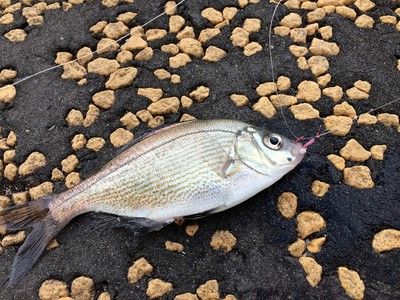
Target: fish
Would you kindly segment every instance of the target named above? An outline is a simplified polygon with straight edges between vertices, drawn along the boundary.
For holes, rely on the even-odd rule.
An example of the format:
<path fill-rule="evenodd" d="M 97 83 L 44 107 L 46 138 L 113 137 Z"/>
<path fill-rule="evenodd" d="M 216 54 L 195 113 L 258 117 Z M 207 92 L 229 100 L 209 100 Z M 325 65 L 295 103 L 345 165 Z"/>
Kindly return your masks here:
<path fill-rule="evenodd" d="M 51 240 L 76 216 L 90 212 L 101 213 L 116 220 L 124 219 L 134 233 L 145 233 L 160 229 L 176 219 L 197 218 L 223 211 L 239 204 L 272 185 L 300 163 L 306 152 L 306 147 L 298 142 L 293 142 L 283 136 L 237 120 L 196 120 L 188 122 L 175 124 L 159 129 L 139 140 L 109 162 L 96 174 L 88 178 L 73 188 L 62 193 L 46 196 L 40 199 L 0 211 L 0 229 L 13 230 L 32 229 L 17 253 L 13 263 L 8 286 L 15 286 L 33 267 Z"/>

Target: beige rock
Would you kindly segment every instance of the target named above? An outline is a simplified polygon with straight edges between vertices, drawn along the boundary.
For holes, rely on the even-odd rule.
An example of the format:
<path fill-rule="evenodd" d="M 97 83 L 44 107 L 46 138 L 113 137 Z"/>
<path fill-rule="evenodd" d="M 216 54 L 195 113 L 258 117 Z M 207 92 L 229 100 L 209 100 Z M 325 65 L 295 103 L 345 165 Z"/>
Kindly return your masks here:
<path fill-rule="evenodd" d="M 333 86 L 335 87 L 330 87 L 323 89 L 322 94 L 323 92 L 323 95 L 327 96 L 333 100 L 333 101 L 337 103 L 338 102 L 342 99 L 343 95 L 343 89 L 339 86 Z"/>
<path fill-rule="evenodd" d="M 75 172 L 70 172 L 65 178 L 65 184 L 68 189 L 72 188 L 79 184 L 81 181 L 79 173 Z"/>
<path fill-rule="evenodd" d="M 181 244 L 176 242 L 168 241 L 166 241 L 165 244 L 166 250 L 174 252 L 178 252 L 179 253 L 183 252 L 184 248 L 185 247 Z"/>
<path fill-rule="evenodd" d="M 125 68 L 121 68 L 117 70 L 111 74 L 109 80 L 105 83 L 106 88 L 113 90 L 124 88 L 132 84 L 137 75 L 137 69 L 133 67 L 127 67 Z"/>
<path fill-rule="evenodd" d="M 31 200 L 35 200 L 47 195 L 51 194 L 53 191 L 53 183 L 49 182 L 45 182 L 29 190 L 29 193 Z"/>
<path fill-rule="evenodd" d="M 179 98 L 175 97 L 169 97 L 167 98 L 163 98 L 156 102 L 149 105 L 147 109 L 152 115 L 164 115 L 172 113 L 176 113 L 179 109 L 180 103 Z"/>
<path fill-rule="evenodd" d="M 345 162 L 344 158 L 343 158 L 339 156 L 334 154 L 331 154 L 326 157 L 331 161 L 331 162 L 339 171 L 343 171 L 345 167 Z"/>
<path fill-rule="evenodd" d="M 72 79 L 79 80 L 83 78 L 87 73 L 86 69 L 77 62 L 75 61 L 71 61 L 64 64 L 63 67 L 64 72 L 63 73 L 61 76 L 61 78 L 66 79 Z"/>
<path fill-rule="evenodd" d="M 295 98 L 304 100 L 308 102 L 313 102 L 318 101 L 321 97 L 321 91 L 318 84 L 316 82 L 310 81 L 303 81 L 297 86 L 298 91 Z"/>
<path fill-rule="evenodd" d="M 199 102 L 202 102 L 209 96 L 210 92 L 210 88 L 203 86 L 198 86 L 196 89 L 189 94 L 190 98 L 195 100 Z"/>
<path fill-rule="evenodd" d="M 353 299 L 358 299 L 360 300 L 364 298 L 364 294 L 365 288 L 364 284 L 359 275 L 356 271 L 351 270 L 345 267 L 339 267 L 338 270 L 338 275 L 341 285 L 347 294 Z"/>
<path fill-rule="evenodd" d="M 399 119 L 398 115 L 386 113 L 381 113 L 383 114 L 378 114 L 377 118 L 378 122 L 379 122 L 386 126 L 391 126 L 398 127 L 399 125 Z"/>
<path fill-rule="evenodd" d="M 217 47 L 213 46 L 209 46 L 206 50 L 206 52 L 203 58 L 203 60 L 209 61 L 212 62 L 217 62 L 219 61 L 227 55 L 227 53 L 223 50 Z"/>
<path fill-rule="evenodd" d="M 351 19 L 355 19 L 357 17 L 357 13 L 351 8 L 344 6 L 337 6 L 335 10 L 336 14 L 338 14 L 344 17 Z"/>
<path fill-rule="evenodd" d="M 372 246 L 374 251 L 379 253 L 392 250 L 398 248 L 400 248 L 400 230 L 390 229 L 385 229 L 375 234 L 372 242 Z"/>
<path fill-rule="evenodd" d="M 108 76 L 116 71 L 120 67 L 119 63 L 115 60 L 108 59 L 104 58 L 96 58 L 95 60 L 91 61 L 88 65 L 88 71 L 89 73 L 93 73 L 99 75 Z"/>
<path fill-rule="evenodd" d="M 158 79 L 163 80 L 170 79 L 171 77 L 171 73 L 164 69 L 158 69 L 153 72 L 154 74 Z"/>
<path fill-rule="evenodd" d="M 301 3 L 301 7 L 299 8 L 306 10 L 314 10 L 318 8 L 317 3 L 308 1 L 304 1 L 306 2 Z"/>
<path fill-rule="evenodd" d="M 120 117 L 120 121 L 126 128 L 126 129 L 130 130 L 136 127 L 140 124 L 140 122 L 134 114 L 130 112 L 127 112 L 121 119 Z"/>
<path fill-rule="evenodd" d="M 0 211 L 3 210 L 11 205 L 11 201 L 9 197 L 2 195 L 0 195 Z"/>
<path fill-rule="evenodd" d="M 72 281 L 71 286 L 71 295 L 74 299 L 79 300 L 90 300 L 94 298 L 95 291 L 94 287 L 94 283 L 92 279 L 88 277 L 82 276 L 77 278 L 76 278 Z"/>
<path fill-rule="evenodd" d="M 359 80 L 354 83 L 354 85 L 355 87 L 363 92 L 368 93 L 370 92 L 371 88 L 372 87 L 370 83 L 366 81 Z"/>
<path fill-rule="evenodd" d="M 114 91 L 110 90 L 106 90 L 97 93 L 93 95 L 92 100 L 97 106 L 103 109 L 110 109 L 113 105 L 115 102 L 115 95 Z M 82 120 L 83 122 L 83 118 L 82 116 Z"/>
<path fill-rule="evenodd" d="M 295 13 L 291 13 L 286 16 L 280 21 L 280 25 L 283 26 L 287 27 L 291 29 L 299 27 L 302 25 L 302 20 L 300 15 Z"/>
<path fill-rule="evenodd" d="M 6 140 L 8 139 L 4 138 L 1 138 L 0 141 L 0 150 L 7 150 L 11 148 L 7 145 Z M 1 159 L 0 161 L 2 162 Z"/>
<path fill-rule="evenodd" d="M 310 36 L 311 36 L 315 35 L 319 28 L 319 24 L 317 23 L 311 23 L 313 24 L 309 24 L 305 26 L 306 32 L 307 30 L 307 35 Z"/>
<path fill-rule="evenodd" d="M 346 168 L 343 171 L 344 179 L 345 183 L 350 186 L 358 188 L 373 188 L 375 185 L 372 179 L 370 169 L 366 166 L 356 166 L 352 167 Z"/>
<path fill-rule="evenodd" d="M 308 23 L 314 23 L 320 21 L 325 18 L 326 14 L 325 10 L 321 8 L 318 8 L 308 13 L 307 14 L 307 19 Z"/>
<path fill-rule="evenodd" d="M 17 138 L 15 133 L 13 132 L 15 131 L 10 131 L 8 135 L 6 140 L 6 144 L 11 147 L 15 147 L 17 143 Z"/>
<path fill-rule="evenodd" d="M 139 94 L 137 95 L 143 96 L 149 99 L 153 102 L 156 102 L 162 98 L 163 94 L 163 93 L 162 89 L 158 88 L 139 88 L 137 93 Z"/>
<path fill-rule="evenodd" d="M 221 33 L 220 29 L 216 28 L 206 28 L 201 31 L 199 35 L 198 40 L 200 43 L 204 43 L 213 38 Z"/>
<path fill-rule="evenodd" d="M 290 33 L 290 28 L 283 26 L 276 26 L 278 27 L 274 27 L 273 31 L 275 35 L 282 36 L 288 36 Z"/>
<path fill-rule="evenodd" d="M 86 140 L 85 136 L 82 134 L 76 134 L 71 141 L 71 145 L 72 149 L 76 151 L 77 150 L 83 148 L 86 144 L 87 141 Z"/>
<path fill-rule="evenodd" d="M 163 123 L 164 125 L 164 117 L 162 116 L 157 116 L 155 117 L 148 122 L 148 126 L 151 128 L 155 128 L 162 125 Z"/>
<path fill-rule="evenodd" d="M 15 150 L 8 150 L 4 152 L 3 156 L 3 160 L 5 164 L 11 163 L 14 160 L 15 156 Z"/>
<path fill-rule="evenodd" d="M 115 147 L 120 147 L 125 145 L 132 140 L 134 136 L 130 131 L 123 128 L 117 128 L 112 134 L 111 132 L 110 138 L 111 144 Z"/>
<path fill-rule="evenodd" d="M 54 168 L 52 171 L 52 175 L 51 180 L 53 181 L 62 180 L 64 179 L 64 175 L 63 175 L 62 171 L 57 168 Z"/>
<path fill-rule="evenodd" d="M 292 243 L 288 248 L 288 252 L 294 257 L 301 257 L 306 249 L 306 244 L 304 240 L 298 238 L 296 242 Z"/>
<path fill-rule="evenodd" d="M 61 281 L 57 280 L 50 279 L 43 282 L 40 287 L 38 295 L 41 300 L 50 300 L 59 299 L 63 297 L 69 297 L 69 293 L 67 284 Z"/>
<path fill-rule="evenodd" d="M 169 59 L 169 64 L 171 68 L 178 68 L 184 66 L 190 62 L 191 62 L 191 59 L 188 54 L 184 53 L 180 53 L 170 58 Z"/>
<path fill-rule="evenodd" d="M 293 45 L 289 46 L 289 51 L 296 57 L 300 57 L 304 56 L 308 53 L 308 49 L 305 47 L 296 45 Z"/>
<path fill-rule="evenodd" d="M 322 197 L 325 195 L 328 190 L 330 186 L 329 184 L 318 180 L 314 180 L 316 181 L 313 181 L 311 189 L 314 195 L 318 197 Z"/>
<path fill-rule="evenodd" d="M 12 195 L 12 199 L 15 205 L 20 205 L 24 204 L 28 202 L 28 193 L 26 192 L 21 192 L 17 193 L 13 193 Z"/>
<path fill-rule="evenodd" d="M 305 57 L 299 57 L 297 60 L 297 64 L 299 69 L 302 70 L 308 70 L 309 68 L 307 61 Z"/>
<path fill-rule="evenodd" d="M 223 18 L 226 20 L 230 21 L 234 18 L 238 11 L 239 10 L 235 7 L 225 7 L 222 12 Z"/>
<path fill-rule="evenodd" d="M 310 235 L 319 231 L 325 228 L 326 227 L 326 223 L 322 216 L 319 214 L 315 212 L 311 211 L 304 211 L 306 212 L 302 212 L 296 217 L 297 223 L 297 230 L 299 238 L 303 239 Z"/>
<path fill-rule="evenodd" d="M 157 278 L 156 279 L 152 279 L 148 282 L 148 286 L 146 291 L 146 295 L 151 299 L 158 299 L 162 297 L 173 290 L 173 288 L 172 284 L 161 280 Z"/>
<path fill-rule="evenodd" d="M 384 152 L 386 151 L 387 147 L 386 145 L 373 145 L 370 150 L 372 158 L 378 160 L 383 160 L 384 158 Z"/>
<path fill-rule="evenodd" d="M 136 35 L 132 35 L 121 47 L 121 50 L 126 51 L 142 50 L 146 48 L 147 48 L 148 45 L 146 41 L 141 37 Z"/>
<path fill-rule="evenodd" d="M 326 237 L 322 237 L 311 240 L 310 242 L 307 246 L 307 250 L 312 253 L 318 253 L 321 251 L 322 247 L 326 241 Z"/>
<path fill-rule="evenodd" d="M 364 100 L 369 98 L 369 95 L 366 93 L 362 91 L 355 87 L 349 88 L 351 89 L 346 90 L 346 95 L 350 98 L 348 99 L 357 100 Z"/>
<path fill-rule="evenodd" d="M 1 246 L 3 247 L 7 247 L 9 246 L 22 244 L 26 237 L 26 235 L 25 231 L 20 231 L 14 234 L 9 234 L 4 237 L 1 242 Z"/>
<path fill-rule="evenodd" d="M 201 300 L 220 300 L 219 287 L 218 281 L 214 279 L 215 280 L 210 280 L 203 284 L 198 287 L 196 291 L 197 294 Z"/>
<path fill-rule="evenodd" d="M 116 59 L 120 64 L 126 63 L 133 60 L 133 53 L 125 50 L 118 53 Z"/>
<path fill-rule="evenodd" d="M 122 22 L 126 25 L 134 19 L 137 15 L 137 13 L 131 12 L 124 12 L 126 13 L 119 14 L 117 18 L 118 21 Z"/>
<path fill-rule="evenodd" d="M 373 18 L 369 16 L 364 14 L 357 17 L 355 21 L 355 25 L 360 28 L 367 29 L 372 29 L 374 25 L 374 20 Z"/>
<path fill-rule="evenodd" d="M 68 157 L 61 161 L 62 169 L 63 172 L 68 174 L 75 170 L 76 167 L 78 166 L 79 162 L 78 158 L 74 154 L 68 156 Z"/>
<path fill-rule="evenodd" d="M 96 24 L 90 27 L 89 31 L 93 33 L 100 33 L 104 30 L 105 26 L 106 28 L 107 22 L 103 20 L 96 23 Z"/>
<path fill-rule="evenodd" d="M 249 42 L 249 34 L 247 31 L 240 27 L 236 27 L 232 32 L 230 39 L 233 45 L 235 46 L 242 47 L 246 46 Z"/>
<path fill-rule="evenodd" d="M 100 110 L 95 105 L 91 104 L 90 103 L 89 107 L 88 111 L 87 111 L 85 119 L 83 121 L 83 126 L 86 127 L 90 126 L 94 124 L 98 118 L 100 114 Z"/>
<path fill-rule="evenodd" d="M 239 7 L 242 8 L 244 8 L 247 4 L 248 6 L 249 0 L 238 0 Z"/>
<path fill-rule="evenodd" d="M 314 37 L 309 48 L 309 51 L 315 55 L 330 56 L 339 54 L 340 50 L 336 43 L 332 42 L 328 42 Z"/>
<path fill-rule="evenodd" d="M 309 67 L 314 76 L 318 77 L 319 76 L 327 72 L 329 68 L 329 63 L 327 59 L 323 56 L 311 56 L 307 61 Z"/>
<path fill-rule="evenodd" d="M 255 18 L 249 18 L 244 21 L 243 28 L 245 30 L 251 34 L 257 32 L 261 29 L 261 22 L 259 19 Z"/>
<path fill-rule="evenodd" d="M 274 107 L 289 106 L 291 106 L 297 103 L 297 98 L 293 96 L 281 94 L 277 95 L 271 95 L 270 97 L 271 103 L 272 103 Z"/>
<path fill-rule="evenodd" d="M 321 76 L 320 75 L 317 79 L 317 83 L 322 87 L 325 87 L 331 80 L 331 76 L 330 74 L 326 74 Z"/>
<path fill-rule="evenodd" d="M 213 235 L 210 243 L 211 247 L 215 250 L 224 250 L 225 252 L 229 252 L 235 247 L 236 243 L 236 237 L 233 236 L 233 234 L 226 230 L 217 230 Z"/>
<path fill-rule="evenodd" d="M 2 69 L 0 73 L 0 82 L 4 82 L 15 78 L 17 75 L 17 71 L 9 69 Z"/>
<path fill-rule="evenodd" d="M 108 292 L 104 292 L 102 293 L 101 293 L 97 299 L 98 300 L 112 300 L 111 296 Z"/>
<path fill-rule="evenodd" d="M 177 74 L 172 74 L 171 77 L 171 83 L 176 84 L 180 83 L 181 80 L 179 75 Z"/>
<path fill-rule="evenodd" d="M 311 104 L 306 103 L 302 103 L 300 104 L 294 105 L 290 107 L 290 110 L 293 114 L 296 119 L 301 120 L 305 120 L 309 119 L 320 118 L 319 111 L 313 108 Z"/>
<path fill-rule="evenodd" d="M 172 15 L 169 19 L 169 32 L 175 33 L 179 32 L 185 23 L 185 19 L 182 17 L 178 15 Z"/>
<path fill-rule="evenodd" d="M 353 123 L 351 118 L 343 116 L 329 116 L 325 118 L 324 119 L 324 124 L 325 128 L 333 134 L 339 136 L 345 136 L 350 130 Z"/>
<path fill-rule="evenodd" d="M 269 118 L 273 118 L 276 114 L 276 110 L 274 106 L 267 97 L 261 97 L 258 102 L 253 105 L 253 110 L 254 110 L 260 113 L 266 117 Z"/>
<path fill-rule="evenodd" d="M 290 33 L 290 37 L 292 41 L 293 42 L 297 43 L 301 43 L 305 44 L 306 42 L 307 34 L 307 30 L 304 28 L 293 28 L 295 29 L 291 29 Z"/>
<path fill-rule="evenodd" d="M 186 26 L 184 29 L 179 32 L 178 32 L 176 36 L 178 40 L 180 40 L 184 38 L 195 38 L 194 28 L 189 26 Z"/>
<path fill-rule="evenodd" d="M 18 169 L 18 173 L 23 176 L 25 176 L 31 174 L 36 170 L 46 165 L 46 159 L 44 155 L 38 152 L 32 152 L 25 161 L 25 162 L 20 165 Z"/>
<path fill-rule="evenodd" d="M 359 9 L 364 12 L 368 11 L 373 8 L 375 7 L 375 3 L 370 0 L 358 0 L 353 4 Z"/>
<path fill-rule="evenodd" d="M 181 104 L 183 108 L 187 108 L 191 107 L 193 103 L 192 99 L 186 96 L 182 96 L 181 99 Z"/>
<path fill-rule="evenodd" d="M 143 26 L 137 25 L 139 26 L 136 26 L 132 28 L 131 27 L 130 33 L 132 37 L 135 36 L 135 37 L 139 37 L 143 38 L 144 36 L 144 30 Z M 146 46 L 144 47 L 147 47 L 147 43 Z M 140 49 L 135 49 L 138 50 Z"/>
<path fill-rule="evenodd" d="M 120 47 L 120 46 L 115 40 L 108 38 L 103 38 L 98 42 L 96 50 L 97 55 L 98 54 L 103 54 L 109 52 L 118 50 Z"/>
<path fill-rule="evenodd" d="M 295 10 L 300 9 L 300 1 L 298 0 L 287 0 L 289 1 L 285 1 L 284 5 L 289 9 L 291 10 Z"/>
<path fill-rule="evenodd" d="M 230 98 L 234 103 L 236 106 L 240 107 L 245 105 L 248 104 L 248 99 L 245 95 L 233 94 L 230 97 Z"/>
<path fill-rule="evenodd" d="M 339 116 L 346 116 L 352 118 L 356 117 L 356 112 L 355 110 L 348 102 L 344 101 L 343 103 L 336 105 L 335 105 L 333 109 L 334 115 Z"/>
<path fill-rule="evenodd" d="M 357 122 L 360 124 L 364 124 L 371 125 L 377 123 L 378 119 L 378 118 L 368 113 L 363 113 L 365 114 L 362 114 L 358 117 Z"/>
<path fill-rule="evenodd" d="M 215 25 L 223 21 L 224 20 L 223 15 L 222 13 L 213 8 L 210 7 L 203 10 L 202 9 L 201 16 L 209 21 L 213 24 Z"/>
<path fill-rule="evenodd" d="M 99 137 L 93 137 L 89 139 L 86 146 L 87 148 L 96 152 L 100 151 L 104 146 L 106 142 L 105 141 L 103 138 Z"/>
<path fill-rule="evenodd" d="M 301 257 L 300 256 L 299 261 L 303 268 L 306 274 L 306 278 L 310 285 L 313 287 L 317 286 L 321 280 L 322 274 L 322 268 L 313 258 L 309 257 Z"/>
<path fill-rule="evenodd" d="M 244 52 L 243 52 L 245 56 L 251 56 L 257 53 L 258 52 L 262 51 L 263 48 L 262 47 L 259 43 L 255 42 L 251 42 L 244 46 Z"/>
<path fill-rule="evenodd" d="M 282 215 L 284 217 L 289 219 L 290 218 L 294 217 L 295 214 L 297 209 L 297 196 L 294 194 L 290 192 L 284 192 L 279 196 L 277 205 L 278 209 Z"/>
<path fill-rule="evenodd" d="M 129 29 L 123 22 L 119 21 L 118 22 L 112 23 L 108 23 L 103 30 L 103 32 L 106 36 L 107 38 L 115 40 L 120 38 L 128 33 Z"/>
<path fill-rule="evenodd" d="M 4 4 L 2 5 L 1 9 L 4 9 L 3 13 L 12 13 L 17 11 L 21 9 L 21 2 L 18 2 L 14 4 L 10 5 L 8 5 L 12 3 L 10 2 L 12 1 L 6 0 L 1 2 Z"/>
<path fill-rule="evenodd" d="M 149 276 L 153 271 L 153 266 L 149 264 L 149 263 L 146 259 L 142 257 L 134 262 L 134 263 L 128 270 L 127 278 L 128 278 L 129 283 L 134 284 L 138 282 L 140 280 L 145 276 Z"/>
<path fill-rule="evenodd" d="M 168 33 L 167 32 L 165 29 L 148 29 L 145 34 L 147 42 L 148 41 L 153 41 L 164 38 Z"/>
<path fill-rule="evenodd" d="M 21 42 L 25 40 L 27 36 L 27 35 L 23 29 L 14 29 L 12 30 L 11 30 L 5 34 L 4 35 L 5 38 L 11 42 Z"/>
<path fill-rule="evenodd" d="M 169 1 L 165 3 L 164 9 L 165 13 L 170 16 L 171 15 L 173 15 L 177 13 L 177 11 L 176 2 L 174 1 Z"/>
<path fill-rule="evenodd" d="M 197 57 L 201 57 L 205 54 L 204 53 L 202 46 L 200 42 L 192 38 L 184 38 L 180 40 L 180 42 L 176 45 L 179 47 L 180 51 L 189 55 L 195 56 Z"/>
<path fill-rule="evenodd" d="M 326 40 L 330 40 L 332 38 L 333 34 L 332 27 L 330 26 L 325 26 L 321 27 L 318 31 L 320 34 L 322 38 L 322 39 Z"/>
<path fill-rule="evenodd" d="M 101 0 L 102 5 L 108 8 L 109 8 L 113 7 L 117 5 L 119 1 L 117 0 Z"/>
<path fill-rule="evenodd" d="M 289 89 L 291 85 L 291 79 L 285 76 L 279 76 L 276 83 L 277 89 L 280 91 L 284 91 Z"/>
<path fill-rule="evenodd" d="M 187 226 L 186 226 L 185 230 L 186 234 L 190 236 L 194 236 L 198 230 L 199 229 L 199 225 L 196 223 L 192 223 L 194 224 L 191 224 Z"/>
<path fill-rule="evenodd" d="M 198 299 L 197 295 L 189 293 L 183 293 L 185 294 L 180 294 L 175 296 L 174 300 L 199 300 L 199 297 Z"/>
<path fill-rule="evenodd" d="M 147 123 L 153 119 L 153 117 L 149 111 L 145 110 L 141 110 L 137 112 L 136 115 L 142 122 L 146 122 Z"/>
<path fill-rule="evenodd" d="M 8 13 L 4 14 L 4 15 L 0 17 L 0 24 L 3 25 L 8 25 L 13 23 L 14 22 L 14 18 L 12 13 Z"/>
<path fill-rule="evenodd" d="M 362 162 L 366 161 L 367 160 L 371 157 L 371 152 L 368 151 L 361 146 L 355 139 L 350 139 L 342 149 L 340 149 L 340 155 L 345 159 L 349 161 Z"/>
<path fill-rule="evenodd" d="M 257 94 L 260 96 L 268 96 L 274 93 L 276 93 L 277 89 L 277 84 L 273 82 L 265 82 L 267 83 L 260 84 L 256 89 Z"/>
<path fill-rule="evenodd" d="M 222 300 L 238 300 L 238 298 L 233 295 L 229 294 L 225 296 Z M 252 0 L 254 1 L 258 1 L 259 0 Z M 253 1 L 251 0 L 249 0 L 251 1 Z"/>

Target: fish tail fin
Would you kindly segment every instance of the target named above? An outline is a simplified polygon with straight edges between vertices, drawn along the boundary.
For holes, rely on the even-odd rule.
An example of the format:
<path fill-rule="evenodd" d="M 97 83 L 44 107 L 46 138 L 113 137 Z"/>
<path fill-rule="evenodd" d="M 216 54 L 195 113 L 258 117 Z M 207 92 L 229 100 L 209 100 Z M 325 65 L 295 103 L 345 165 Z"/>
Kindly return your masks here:
<path fill-rule="evenodd" d="M 21 205 L 19 205 L 0 211 L 0 229 L 13 230 L 21 230 L 29 227 L 33 227 L 27 238 L 19 249 L 14 260 L 10 277 L 7 285 L 10 287 L 16 285 L 28 272 L 35 264 L 49 243 L 60 231 L 65 225 L 55 220 L 52 216 L 48 204 L 55 196 L 49 196 Z"/>

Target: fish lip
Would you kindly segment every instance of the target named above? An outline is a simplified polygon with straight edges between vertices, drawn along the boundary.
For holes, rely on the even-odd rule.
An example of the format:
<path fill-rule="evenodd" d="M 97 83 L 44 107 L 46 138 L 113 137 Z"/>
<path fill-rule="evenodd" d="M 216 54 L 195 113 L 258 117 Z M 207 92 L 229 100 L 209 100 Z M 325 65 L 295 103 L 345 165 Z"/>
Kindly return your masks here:
<path fill-rule="evenodd" d="M 295 143 L 291 151 L 291 155 L 295 157 L 296 158 L 295 161 L 300 161 L 306 153 L 307 149 L 305 146 L 300 143 Z"/>

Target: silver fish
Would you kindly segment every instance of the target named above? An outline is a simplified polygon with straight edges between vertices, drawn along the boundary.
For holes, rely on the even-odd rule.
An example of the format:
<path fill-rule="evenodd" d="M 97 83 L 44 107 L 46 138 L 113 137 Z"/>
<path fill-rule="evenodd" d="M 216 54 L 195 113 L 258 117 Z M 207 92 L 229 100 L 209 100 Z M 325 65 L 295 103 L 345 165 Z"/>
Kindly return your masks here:
<path fill-rule="evenodd" d="M 104 166 L 99 172 L 68 191 L 0 211 L 0 229 L 19 230 L 32 227 L 31 231 L 23 245 L 19 249 L 14 261 L 8 284 L 12 286 L 19 282 L 34 265 L 48 244 L 72 218 L 87 212 L 100 212 L 120 217 L 129 218 L 129 225 L 137 232 L 147 232 L 158 229 L 178 218 L 198 217 L 225 210 L 246 200 L 274 183 L 291 170 L 301 161 L 306 151 L 306 147 L 277 134 L 235 120 L 208 120 L 176 124 L 158 130 L 142 139 Z"/>

